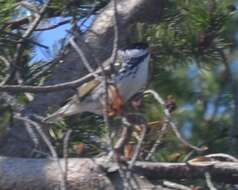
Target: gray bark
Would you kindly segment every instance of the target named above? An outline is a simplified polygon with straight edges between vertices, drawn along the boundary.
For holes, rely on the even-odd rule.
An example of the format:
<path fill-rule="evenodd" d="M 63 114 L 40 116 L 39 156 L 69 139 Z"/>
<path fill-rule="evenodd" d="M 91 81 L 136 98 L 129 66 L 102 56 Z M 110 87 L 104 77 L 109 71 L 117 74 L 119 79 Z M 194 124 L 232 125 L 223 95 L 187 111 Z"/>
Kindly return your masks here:
<path fill-rule="evenodd" d="M 111 2 L 109 5 L 105 7 L 97 17 L 89 32 L 79 37 L 79 46 L 84 50 L 86 56 L 93 65 L 95 65 L 95 58 L 99 63 L 109 57 L 112 49 L 113 39 L 113 6 Z M 118 4 L 119 38 L 119 46 L 125 44 L 127 39 L 130 34 L 128 28 L 137 22 L 141 22 L 154 23 L 159 21 L 161 17 L 163 5 L 163 0 L 118 0 Z M 14 156 L 29 157 L 33 147 L 32 141 L 23 125 L 16 122 L 5 136 L 6 137 L 0 139 L 0 151 L 2 155 Z M 52 72 L 52 76 L 44 83 L 47 85 L 56 84 L 77 79 L 86 74 L 86 73 L 76 52 L 68 47 L 68 53 L 65 54 L 64 62 L 59 64 Z M 60 92 L 39 94 L 35 96 L 34 100 L 25 107 L 23 114 L 26 115 L 36 114 L 43 116 L 47 115 L 48 109 L 53 107 L 55 108 L 62 104 L 66 99 L 72 95 L 75 92 L 73 88 L 72 90 L 65 90 Z M 83 45 L 80 41 L 84 41 Z"/>
<path fill-rule="evenodd" d="M 1 190 L 47 190 L 60 189 L 60 185 L 62 181 L 62 173 L 58 166 L 57 162 L 52 160 L 42 159 L 29 159 L 7 158 L 1 158 L 0 161 L 0 184 Z M 79 189 L 99 189 L 112 190 L 113 188 L 110 180 L 106 177 L 104 172 L 97 166 L 93 160 L 87 159 L 70 159 L 68 166 L 68 181 L 67 185 L 68 189 L 74 190 Z M 60 163 L 63 168 L 64 162 L 65 161 L 61 160 Z"/>
<path fill-rule="evenodd" d="M 181 179 L 185 180 L 204 179 L 205 171 L 210 173 L 212 181 L 217 182 L 235 184 L 238 180 L 238 164 L 233 162 L 217 162 L 212 164 L 196 166 L 192 166 L 185 163 L 159 163 L 137 162 L 132 170 L 135 177 L 139 182 L 139 189 L 145 189 L 149 190 L 155 187 L 152 183 L 156 185 L 156 190 L 164 189 L 158 183 L 159 180 L 181 180 Z M 0 157 L 0 184 L 1 190 L 7 190 L 11 189 L 18 190 L 47 190 L 58 189 L 62 180 L 61 176 L 62 174 L 57 161 L 44 159 L 26 159 L 16 158 Z M 118 190 L 122 189 L 122 181 L 119 176 L 117 168 L 114 163 L 108 163 L 106 164 L 99 160 L 87 159 L 68 159 L 67 184 L 68 189 L 74 190 L 78 190 L 82 189 L 87 190 L 101 189 L 105 190 L 118 189 Z M 62 159 L 58 161 L 64 169 L 64 160 Z"/>

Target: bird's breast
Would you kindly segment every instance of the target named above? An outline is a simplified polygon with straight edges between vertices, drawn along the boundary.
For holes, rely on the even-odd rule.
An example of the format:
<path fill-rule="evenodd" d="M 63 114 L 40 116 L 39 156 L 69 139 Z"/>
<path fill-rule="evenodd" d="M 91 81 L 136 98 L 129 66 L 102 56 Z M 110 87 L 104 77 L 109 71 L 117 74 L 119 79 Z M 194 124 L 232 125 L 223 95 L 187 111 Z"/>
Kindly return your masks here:
<path fill-rule="evenodd" d="M 149 57 L 147 57 L 143 62 L 136 67 L 132 67 L 131 69 L 127 69 L 120 74 L 116 80 L 118 81 L 117 84 L 119 91 L 124 99 L 125 99 L 125 101 L 129 100 L 132 96 L 141 90 L 144 89 L 147 83 L 148 79 L 148 67 Z"/>

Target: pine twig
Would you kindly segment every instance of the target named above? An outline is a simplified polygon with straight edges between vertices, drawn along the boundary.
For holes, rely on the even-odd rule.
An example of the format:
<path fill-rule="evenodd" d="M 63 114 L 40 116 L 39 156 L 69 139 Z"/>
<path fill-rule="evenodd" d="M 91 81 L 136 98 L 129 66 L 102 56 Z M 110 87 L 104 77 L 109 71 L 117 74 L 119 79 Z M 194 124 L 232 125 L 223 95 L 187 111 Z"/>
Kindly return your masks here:
<path fill-rule="evenodd" d="M 152 95 L 161 106 L 162 106 L 164 114 L 165 114 L 166 121 L 164 122 L 167 122 L 174 132 L 177 137 L 185 146 L 190 147 L 190 148 L 200 152 L 203 151 L 204 151 L 208 148 L 204 147 L 202 147 L 200 148 L 195 146 L 191 144 L 183 138 L 174 122 L 172 120 L 171 114 L 170 114 L 165 105 L 165 103 L 164 101 L 158 93 L 153 90 L 148 90 L 143 93 L 147 94 L 147 93 Z"/>

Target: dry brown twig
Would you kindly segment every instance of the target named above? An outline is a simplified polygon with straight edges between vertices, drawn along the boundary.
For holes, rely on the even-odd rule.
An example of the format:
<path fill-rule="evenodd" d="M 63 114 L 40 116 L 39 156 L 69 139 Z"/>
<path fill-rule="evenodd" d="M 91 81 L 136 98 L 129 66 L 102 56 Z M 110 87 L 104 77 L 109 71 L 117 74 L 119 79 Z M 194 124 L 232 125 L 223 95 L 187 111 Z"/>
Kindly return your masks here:
<path fill-rule="evenodd" d="M 187 161 L 186 163 L 192 166 L 211 166 L 217 163 L 224 162 L 224 161 L 228 162 L 232 162 L 237 163 L 238 161 L 238 159 L 230 155 L 222 153 L 214 153 L 216 154 L 212 154 L 201 156 L 199 156 Z"/>
<path fill-rule="evenodd" d="M 217 153 L 213 154 L 205 155 L 205 157 L 217 159 L 221 158 L 222 159 L 226 159 L 226 161 L 237 162 L 238 162 L 238 159 L 235 157 L 228 154 L 222 153 Z"/>

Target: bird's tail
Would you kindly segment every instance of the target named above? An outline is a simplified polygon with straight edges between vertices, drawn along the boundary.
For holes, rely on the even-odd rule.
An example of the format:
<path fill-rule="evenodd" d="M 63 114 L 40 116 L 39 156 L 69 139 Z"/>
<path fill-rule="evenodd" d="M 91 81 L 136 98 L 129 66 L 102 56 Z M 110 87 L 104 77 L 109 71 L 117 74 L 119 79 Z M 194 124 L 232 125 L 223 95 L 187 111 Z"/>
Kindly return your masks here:
<path fill-rule="evenodd" d="M 56 112 L 50 115 L 44 119 L 44 122 L 49 123 L 55 123 L 60 121 L 63 120 L 64 116 L 64 114 L 57 111 Z"/>
<path fill-rule="evenodd" d="M 68 103 L 64 106 L 52 114 L 47 117 L 46 117 L 44 121 L 48 123 L 55 123 L 59 121 L 63 120 L 64 117 L 72 115 L 81 112 L 79 111 L 79 107 L 78 105 L 73 103 L 74 102 L 70 102 Z"/>

